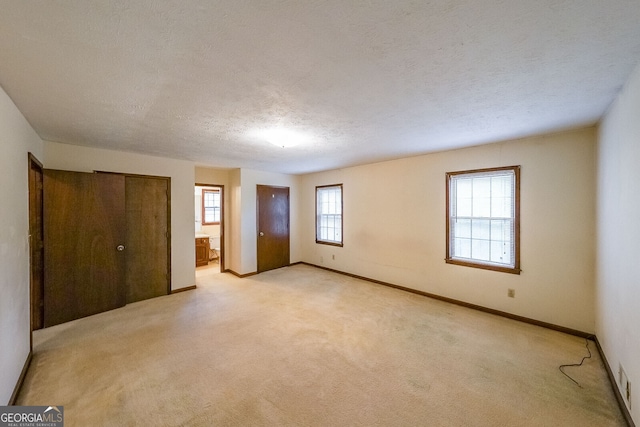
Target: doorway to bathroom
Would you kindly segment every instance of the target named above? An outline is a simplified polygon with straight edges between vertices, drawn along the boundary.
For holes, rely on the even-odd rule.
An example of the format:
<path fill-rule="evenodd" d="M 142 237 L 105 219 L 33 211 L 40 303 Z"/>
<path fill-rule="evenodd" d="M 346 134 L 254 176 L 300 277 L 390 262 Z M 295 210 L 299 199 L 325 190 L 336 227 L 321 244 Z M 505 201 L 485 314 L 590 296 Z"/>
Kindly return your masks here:
<path fill-rule="evenodd" d="M 196 275 L 222 272 L 225 271 L 224 265 L 224 185 L 196 183 L 194 189 L 195 237 Z"/>

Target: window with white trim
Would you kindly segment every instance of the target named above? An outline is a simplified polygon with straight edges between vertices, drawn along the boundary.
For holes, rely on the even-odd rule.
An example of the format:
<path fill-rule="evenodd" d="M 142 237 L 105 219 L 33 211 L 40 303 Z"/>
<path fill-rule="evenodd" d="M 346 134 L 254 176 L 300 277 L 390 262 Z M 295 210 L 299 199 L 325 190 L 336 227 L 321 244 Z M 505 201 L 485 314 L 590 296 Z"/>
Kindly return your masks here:
<path fill-rule="evenodd" d="M 337 185 L 323 186 L 316 187 L 316 243 L 327 244 L 341 246 L 343 245 L 342 238 L 342 228 L 343 224 L 342 217 L 342 183 Z"/>
<path fill-rule="evenodd" d="M 220 224 L 221 201 L 220 196 L 221 194 L 219 190 L 203 189 L 202 192 L 202 224 L 205 225 Z"/>
<path fill-rule="evenodd" d="M 505 167 L 446 173 L 447 189 L 447 247 L 446 262 L 449 263 L 517 274 L 520 274 L 519 245 L 519 184 L 520 166 Z"/>

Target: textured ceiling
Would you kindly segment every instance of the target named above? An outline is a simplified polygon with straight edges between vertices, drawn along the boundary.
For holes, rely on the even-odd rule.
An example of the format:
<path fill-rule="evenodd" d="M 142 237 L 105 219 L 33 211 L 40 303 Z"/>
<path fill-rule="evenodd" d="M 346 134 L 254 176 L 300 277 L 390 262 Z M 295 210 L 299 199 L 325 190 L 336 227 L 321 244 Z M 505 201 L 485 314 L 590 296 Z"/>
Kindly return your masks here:
<path fill-rule="evenodd" d="M 450 0 L 446 1 L 242 0 L 91 0 L 0 0 L 0 84 L 43 139 L 191 160 L 204 165 L 296 173 L 309 172 L 491 142 L 593 124 L 602 116 L 640 58 L 640 0 Z M 267 143 L 256 130 L 279 127 L 305 135 L 305 142 L 287 149 Z"/>

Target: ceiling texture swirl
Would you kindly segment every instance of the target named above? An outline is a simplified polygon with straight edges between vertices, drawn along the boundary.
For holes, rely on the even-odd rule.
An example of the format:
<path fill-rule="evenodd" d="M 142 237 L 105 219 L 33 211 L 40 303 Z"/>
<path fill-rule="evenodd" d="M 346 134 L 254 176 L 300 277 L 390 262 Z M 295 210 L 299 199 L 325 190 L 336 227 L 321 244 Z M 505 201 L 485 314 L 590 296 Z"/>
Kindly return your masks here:
<path fill-rule="evenodd" d="M 0 0 L 0 84 L 44 140 L 183 159 L 214 167 L 243 168 L 298 174 L 416 155 L 592 125 L 601 118 L 640 59 L 640 0 L 526 0 L 359 1 L 327 0 L 178 0 Z"/>

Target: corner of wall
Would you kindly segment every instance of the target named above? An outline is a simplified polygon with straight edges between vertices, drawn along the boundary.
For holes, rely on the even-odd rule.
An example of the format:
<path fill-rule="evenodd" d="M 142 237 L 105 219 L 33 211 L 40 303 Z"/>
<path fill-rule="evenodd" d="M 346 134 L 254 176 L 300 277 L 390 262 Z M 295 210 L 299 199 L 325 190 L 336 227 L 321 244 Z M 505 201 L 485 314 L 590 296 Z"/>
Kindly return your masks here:
<path fill-rule="evenodd" d="M 28 157 L 30 151 L 39 161 L 43 161 L 43 142 L 39 137 L 7 94 L 0 87 L 0 141 L 2 145 L 2 153 L 0 161 L 3 183 L 0 187 L 0 251 L 2 255 L 0 259 L 0 295 L 0 349 L 0 405 L 9 402 L 30 352 L 30 335 L 29 258 Z"/>
<path fill-rule="evenodd" d="M 612 372 L 618 377 L 619 369 L 623 369 L 631 384 L 640 384 L 640 331 L 637 327 L 640 323 L 640 293 L 637 286 L 640 281 L 640 270 L 637 258 L 637 243 L 640 238 L 640 228 L 636 220 L 640 215 L 640 200 L 637 193 L 637 184 L 640 180 L 640 121 L 640 65 L 638 65 L 616 99 L 609 108 L 598 128 L 599 132 L 597 163 L 597 219 L 596 232 L 597 238 L 596 273 L 596 333 Z M 631 415 L 635 423 L 640 422 L 640 394 L 636 390 L 631 395 Z M 617 377 L 616 385 L 621 393 L 625 394 L 624 386 Z"/>

